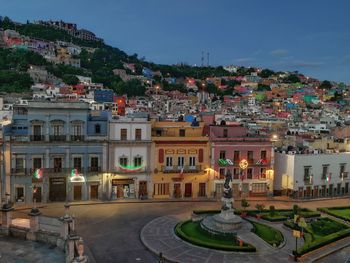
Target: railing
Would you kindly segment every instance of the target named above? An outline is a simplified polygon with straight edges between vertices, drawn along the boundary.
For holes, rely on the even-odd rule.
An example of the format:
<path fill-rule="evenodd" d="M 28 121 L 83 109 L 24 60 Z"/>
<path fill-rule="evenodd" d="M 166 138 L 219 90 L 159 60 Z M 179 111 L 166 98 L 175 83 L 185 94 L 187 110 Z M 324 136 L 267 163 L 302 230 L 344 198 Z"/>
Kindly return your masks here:
<path fill-rule="evenodd" d="M 23 175 L 27 174 L 28 170 L 25 168 L 12 168 L 11 171 L 12 174 L 23 174 Z"/>
<path fill-rule="evenodd" d="M 101 167 L 97 167 L 93 166 L 92 167 L 88 167 L 88 171 L 91 172 L 101 172 Z"/>
<path fill-rule="evenodd" d="M 201 171 L 201 165 L 190 166 L 186 165 L 184 166 L 162 166 L 162 172 L 165 173 L 182 173 L 180 172 L 187 173 L 196 173 L 200 171 Z"/>
<path fill-rule="evenodd" d="M 50 140 L 51 141 L 66 141 L 66 135 L 51 135 L 49 136 Z"/>
<path fill-rule="evenodd" d="M 85 137 L 86 136 L 80 135 L 71 135 L 71 141 L 84 141 Z"/>
<path fill-rule="evenodd" d="M 307 185 L 312 185 L 313 183 L 313 179 L 309 176 L 304 176 L 304 184 Z"/>
<path fill-rule="evenodd" d="M 42 168 L 43 173 L 53 174 L 60 173 L 71 173 L 71 171 L 75 168 L 65 168 L 57 167 L 55 168 Z"/>
<path fill-rule="evenodd" d="M 129 168 L 131 169 L 127 168 L 117 167 L 116 172 L 116 173 L 123 174 L 134 174 L 147 172 L 147 171 L 146 167 L 141 167 L 137 169 L 138 168 Z"/>
<path fill-rule="evenodd" d="M 45 136 L 43 135 L 30 135 L 30 141 L 44 141 L 45 140 Z"/>

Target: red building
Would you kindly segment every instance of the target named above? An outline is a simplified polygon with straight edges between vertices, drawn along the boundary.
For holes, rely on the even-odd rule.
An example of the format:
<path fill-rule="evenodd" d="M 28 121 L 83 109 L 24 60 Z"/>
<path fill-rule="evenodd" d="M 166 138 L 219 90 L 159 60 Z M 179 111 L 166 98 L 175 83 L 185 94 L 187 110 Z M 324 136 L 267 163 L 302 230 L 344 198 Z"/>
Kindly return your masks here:
<path fill-rule="evenodd" d="M 245 127 L 234 125 L 210 125 L 210 137 L 211 147 L 210 151 L 211 159 L 211 178 L 214 184 L 215 193 L 217 197 L 221 196 L 225 175 L 232 175 L 232 186 L 234 196 L 265 196 L 272 193 L 273 187 L 273 151 L 272 144 L 269 138 L 257 135 L 251 135 Z"/>

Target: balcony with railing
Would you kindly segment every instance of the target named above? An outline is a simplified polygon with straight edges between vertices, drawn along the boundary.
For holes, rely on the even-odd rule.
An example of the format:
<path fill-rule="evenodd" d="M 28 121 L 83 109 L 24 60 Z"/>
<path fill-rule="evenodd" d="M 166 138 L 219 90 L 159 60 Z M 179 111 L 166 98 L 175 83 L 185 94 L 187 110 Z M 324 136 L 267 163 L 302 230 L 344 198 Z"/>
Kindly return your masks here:
<path fill-rule="evenodd" d="M 49 136 L 50 140 L 50 141 L 54 141 L 59 142 L 66 141 L 66 135 L 51 135 Z"/>
<path fill-rule="evenodd" d="M 30 135 L 30 141 L 45 141 L 45 136 L 43 135 Z"/>
<path fill-rule="evenodd" d="M 89 167 L 88 168 L 88 172 L 90 173 L 97 172 L 101 172 L 101 167 L 93 166 Z"/>
<path fill-rule="evenodd" d="M 121 167 L 116 167 L 115 172 L 119 174 L 134 174 L 143 173 L 147 172 L 147 167 L 123 167 L 119 166 Z"/>
<path fill-rule="evenodd" d="M 26 175 L 28 173 L 28 169 L 24 168 L 12 168 L 11 170 L 11 174 L 16 175 Z"/>
<path fill-rule="evenodd" d="M 193 166 L 186 165 L 184 166 L 161 166 L 163 167 L 161 169 L 163 173 L 197 173 L 201 171 L 201 165 L 197 165 Z"/>
<path fill-rule="evenodd" d="M 83 135 L 71 135 L 71 141 L 77 141 L 75 142 L 84 141 L 85 140 L 85 136 Z"/>

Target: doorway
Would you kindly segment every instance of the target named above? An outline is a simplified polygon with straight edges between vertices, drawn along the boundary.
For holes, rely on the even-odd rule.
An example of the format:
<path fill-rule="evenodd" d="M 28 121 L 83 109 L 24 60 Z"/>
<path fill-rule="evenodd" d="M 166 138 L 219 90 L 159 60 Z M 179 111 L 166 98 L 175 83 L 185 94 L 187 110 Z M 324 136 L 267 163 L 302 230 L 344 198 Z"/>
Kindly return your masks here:
<path fill-rule="evenodd" d="M 185 186 L 185 197 L 192 197 L 192 183 L 186 183 Z"/>
<path fill-rule="evenodd" d="M 90 199 L 98 199 L 98 185 L 91 185 L 90 188 Z"/>
<path fill-rule="evenodd" d="M 199 192 L 198 196 L 201 197 L 206 197 L 206 183 L 199 183 Z"/>
<path fill-rule="evenodd" d="M 80 185 L 74 185 L 74 200 L 77 201 L 81 200 L 82 198 L 82 186 Z"/>

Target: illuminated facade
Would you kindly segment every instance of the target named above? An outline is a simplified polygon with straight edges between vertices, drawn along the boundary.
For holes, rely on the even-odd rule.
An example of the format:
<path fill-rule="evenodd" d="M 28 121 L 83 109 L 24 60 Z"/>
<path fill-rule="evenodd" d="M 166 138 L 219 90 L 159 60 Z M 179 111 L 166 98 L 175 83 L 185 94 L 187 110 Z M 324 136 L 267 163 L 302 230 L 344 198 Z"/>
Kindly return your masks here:
<path fill-rule="evenodd" d="M 209 140 L 208 136 L 203 135 L 203 131 L 204 123 L 199 123 L 195 121 L 191 123 L 187 122 L 177 122 L 161 121 L 152 123 L 152 166 L 153 198 L 190 198 L 211 197 L 213 194 L 209 180 L 208 171 L 210 167 L 209 158 Z"/>
<path fill-rule="evenodd" d="M 274 195 L 288 195 L 294 198 L 302 199 L 331 197 L 336 196 L 350 195 L 350 177 L 348 176 L 350 164 L 350 152 L 326 153 L 322 153 L 318 150 L 312 151 L 311 150 L 307 153 L 299 153 L 292 151 L 287 153 L 279 152 L 275 152 L 275 174 Z"/>
<path fill-rule="evenodd" d="M 33 102 L 26 104 L 14 105 L 13 121 L 5 130 L 5 146 L 9 151 L 10 159 L 6 164 L 5 191 L 11 194 L 11 200 L 16 203 L 32 203 L 34 199 L 38 202 L 73 201 L 77 201 L 102 198 L 101 180 L 102 172 L 105 168 L 108 113 L 100 111 L 90 111 L 88 104 L 78 102 L 74 103 L 54 102 Z"/>
<path fill-rule="evenodd" d="M 106 196 L 108 200 L 112 200 L 128 198 L 148 198 L 151 187 L 149 171 L 150 163 L 151 135 L 151 123 L 147 117 L 143 118 L 133 118 L 119 116 L 110 120 L 109 127 L 109 172 L 104 177 L 104 181 Z"/>
<path fill-rule="evenodd" d="M 265 196 L 273 192 L 273 152 L 272 145 L 268 138 L 257 135 L 249 135 L 247 129 L 241 126 L 215 125 L 210 125 L 211 157 L 210 179 L 213 180 L 216 198 L 221 196 L 225 175 L 232 175 L 232 186 L 234 196 Z"/>

